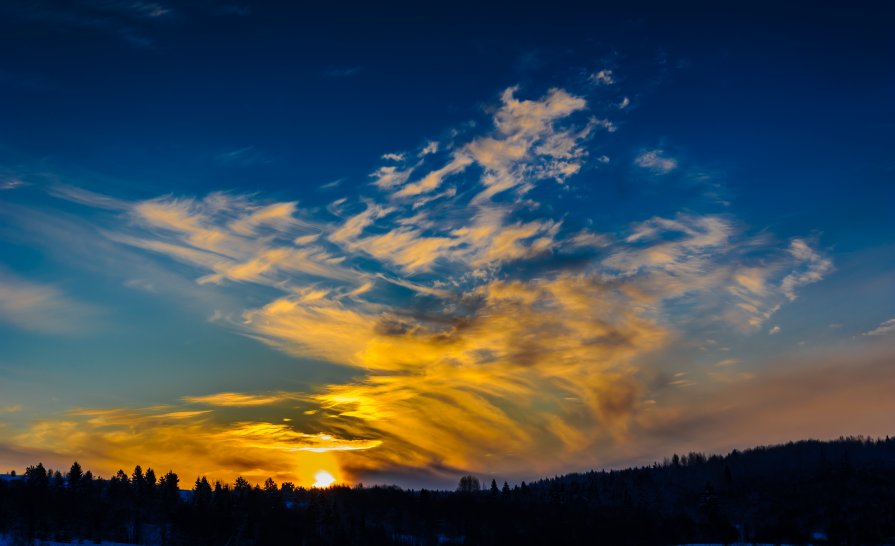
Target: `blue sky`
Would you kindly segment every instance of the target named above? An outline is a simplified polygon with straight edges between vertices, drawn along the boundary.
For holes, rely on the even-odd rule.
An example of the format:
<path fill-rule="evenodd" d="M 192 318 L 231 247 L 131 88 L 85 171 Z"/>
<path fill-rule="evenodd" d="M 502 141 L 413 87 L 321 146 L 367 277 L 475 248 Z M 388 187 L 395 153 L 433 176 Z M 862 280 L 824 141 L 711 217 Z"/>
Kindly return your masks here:
<path fill-rule="evenodd" d="M 8 3 L 0 10 L 0 248 L 0 465 L 19 469 L 40 459 L 60 466 L 76 459 L 104 474 L 137 463 L 229 480 L 240 474 L 309 484 L 321 468 L 346 481 L 387 481 L 410 485 L 451 485 L 462 472 L 513 480 L 589 468 L 647 463 L 676 451 L 725 449 L 812 436 L 887 434 L 895 329 L 895 223 L 893 219 L 893 10 L 883 3 L 808 8 L 754 3 L 617 6 L 506 4 L 284 6 L 273 3 L 80 1 Z"/>

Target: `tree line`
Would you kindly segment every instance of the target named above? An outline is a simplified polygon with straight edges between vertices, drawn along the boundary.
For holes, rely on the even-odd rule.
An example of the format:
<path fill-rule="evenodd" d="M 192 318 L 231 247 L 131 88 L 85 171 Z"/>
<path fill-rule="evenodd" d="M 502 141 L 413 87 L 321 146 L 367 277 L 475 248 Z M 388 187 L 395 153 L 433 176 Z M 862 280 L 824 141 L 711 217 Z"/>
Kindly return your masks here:
<path fill-rule="evenodd" d="M 754 542 L 802 544 L 881 544 L 895 542 L 895 440 L 851 437 L 829 442 L 805 441 L 708 456 L 698 453 L 678 455 L 647 467 L 579 473 L 512 485 L 463 476 L 455 491 L 404 490 L 396 486 L 305 488 L 268 479 L 258 486 L 239 478 L 232 484 L 212 483 L 200 476 L 186 491 L 177 475 L 169 471 L 158 478 L 153 470 L 136 467 L 130 475 L 122 471 L 108 479 L 96 478 L 75 462 L 67 472 L 46 470 L 42 464 L 29 467 L 22 477 L 0 480 L 0 533 L 23 545 L 42 540 L 71 541 L 110 541 L 143 544 L 257 545 L 272 544 L 420 545 L 451 544 L 515 545 L 520 544 L 658 544 Z"/>

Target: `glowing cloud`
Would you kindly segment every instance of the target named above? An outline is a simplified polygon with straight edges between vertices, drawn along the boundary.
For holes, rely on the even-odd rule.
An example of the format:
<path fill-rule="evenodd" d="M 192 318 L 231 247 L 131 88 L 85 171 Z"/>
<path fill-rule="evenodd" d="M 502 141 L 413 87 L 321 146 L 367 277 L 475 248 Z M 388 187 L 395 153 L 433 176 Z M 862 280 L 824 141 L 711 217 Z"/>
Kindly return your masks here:
<path fill-rule="evenodd" d="M 174 468 L 183 476 L 206 475 L 211 479 L 230 481 L 241 474 L 251 481 L 260 482 L 269 477 L 310 485 L 312 470 L 322 468 L 337 474 L 339 467 L 332 452 L 371 449 L 378 445 L 378 441 L 357 441 L 341 439 L 330 434 L 298 432 L 287 425 L 262 422 L 221 422 L 208 410 L 195 411 L 167 406 L 144 409 L 87 409 L 71 411 L 61 418 L 36 421 L 28 430 L 12 438 L 16 445 L 33 450 L 38 449 L 60 461 L 78 458 L 92 460 L 94 471 L 107 475 L 138 462 L 156 468 Z"/>
<path fill-rule="evenodd" d="M 266 395 L 254 395 L 230 392 L 224 392 L 202 396 L 189 396 L 183 397 L 184 402 L 203 405 L 226 407 L 239 407 L 264 406 L 273 404 L 287 400 L 295 399 L 294 395 L 287 393 L 278 393 Z"/>
<path fill-rule="evenodd" d="M 295 356 L 326 361 L 355 373 L 354 378 L 322 385 L 310 392 L 223 393 L 183 397 L 187 404 L 224 409 L 169 408 L 159 412 L 86 412 L 38 425 L 17 440 L 22 445 L 90 450 L 108 462 L 140 458 L 132 446 L 143 445 L 167 464 L 209 473 L 282 474 L 307 476 L 299 460 L 352 480 L 368 473 L 410 467 L 445 476 L 464 470 L 546 473 L 567 464 L 596 464 L 604 452 L 627 444 L 635 430 L 657 414 L 657 389 L 699 386 L 701 381 L 740 381 L 748 378 L 719 363 L 708 377 L 646 364 L 690 327 L 755 332 L 804 285 L 821 280 L 833 265 L 811 242 L 797 237 L 785 243 L 751 235 L 734 216 L 690 213 L 645 218 L 601 233 L 569 224 L 562 210 L 540 207 L 531 197 L 539 186 L 562 188 L 586 165 L 588 140 L 613 133 L 614 123 L 588 114 L 586 99 L 556 88 L 537 99 L 518 99 L 515 86 L 502 92 L 488 128 L 441 147 L 429 143 L 407 167 L 407 154 L 386 154 L 367 196 L 336 201 L 326 212 L 303 210 L 295 201 L 267 202 L 256 196 L 213 193 L 201 198 L 162 197 L 127 205 L 133 224 L 106 234 L 113 240 L 190 265 L 198 282 L 259 288 L 233 328 Z M 224 419 L 223 411 L 257 411 L 300 402 L 304 410 L 299 421 Z M 634 163 L 659 175 L 678 168 L 678 161 L 654 149 L 640 155 Z M 188 461 L 197 455 L 210 461 L 205 470 Z M 611 72 L 603 71 L 599 83 L 613 83 Z M 311 456 L 326 457 L 327 466 L 317 464 Z"/>

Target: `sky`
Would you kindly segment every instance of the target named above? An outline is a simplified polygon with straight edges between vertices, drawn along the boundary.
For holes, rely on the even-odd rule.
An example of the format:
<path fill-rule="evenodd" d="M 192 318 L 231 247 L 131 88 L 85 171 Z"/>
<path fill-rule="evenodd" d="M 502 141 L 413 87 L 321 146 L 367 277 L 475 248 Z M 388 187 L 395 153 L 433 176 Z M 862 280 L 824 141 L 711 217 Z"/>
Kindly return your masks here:
<path fill-rule="evenodd" d="M 102 0 L 4 2 L 0 14 L 0 472 L 38 463 L 65 470 L 74 460 L 104 477 L 135 465 L 230 482 L 238 476 L 310 486 L 321 469 L 341 482 L 451 488 L 463 474 L 512 483 L 570 472 L 641 465 L 689 451 L 716 453 L 797 439 L 891 435 L 895 385 L 895 70 L 894 8 L 888 4 L 668 3 L 323 3 Z"/>

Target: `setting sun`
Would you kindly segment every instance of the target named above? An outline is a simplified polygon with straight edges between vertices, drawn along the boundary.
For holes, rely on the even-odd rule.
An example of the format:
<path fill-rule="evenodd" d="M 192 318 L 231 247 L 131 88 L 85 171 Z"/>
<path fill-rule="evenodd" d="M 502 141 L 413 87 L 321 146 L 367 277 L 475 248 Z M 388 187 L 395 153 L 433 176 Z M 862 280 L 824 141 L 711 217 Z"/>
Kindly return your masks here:
<path fill-rule="evenodd" d="M 337 481 L 330 473 L 324 470 L 319 470 L 315 475 L 315 481 L 313 487 L 321 488 L 325 488 L 330 486 Z"/>
<path fill-rule="evenodd" d="M 895 544 L 895 214 L 894 1 L 807 2 L 770 0 L 593 1 L 307 2 L 235 0 L 0 0 L 0 415 L 0 544 L 226 545 L 570 544 Z"/>

